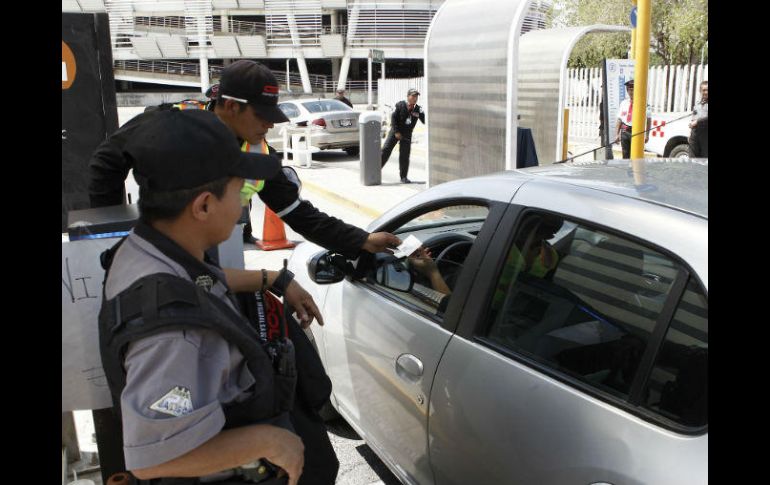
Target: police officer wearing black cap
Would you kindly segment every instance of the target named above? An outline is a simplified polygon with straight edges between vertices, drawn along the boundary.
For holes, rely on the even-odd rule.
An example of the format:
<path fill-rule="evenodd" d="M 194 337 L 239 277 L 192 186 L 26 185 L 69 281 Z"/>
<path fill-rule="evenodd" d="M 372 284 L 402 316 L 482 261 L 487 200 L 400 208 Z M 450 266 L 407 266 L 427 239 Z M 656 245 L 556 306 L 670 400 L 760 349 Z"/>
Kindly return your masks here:
<path fill-rule="evenodd" d="M 280 162 L 270 156 L 242 152 L 233 134 L 212 113 L 203 110 L 163 111 L 137 128 L 123 148 L 131 159 L 140 189 L 140 220 L 130 234 L 105 255 L 107 269 L 99 321 L 100 353 L 113 401 L 121 413 L 125 464 L 143 485 L 167 485 L 277 483 L 296 484 L 303 470 L 303 444 L 289 417 L 297 375 L 291 340 L 287 338 L 285 322 L 274 335 L 245 318 L 222 270 L 205 256 L 206 249 L 227 240 L 241 214 L 240 191 L 245 179 L 268 179 L 280 171 Z M 281 274 L 266 271 L 262 289 L 280 286 Z M 268 292 L 260 303 L 263 312 L 269 312 L 272 304 Z"/>
<path fill-rule="evenodd" d="M 248 60 L 239 60 L 223 69 L 219 85 L 214 89 L 216 98 L 210 107 L 218 119 L 236 135 L 243 151 L 272 154 L 276 151 L 264 143 L 264 136 L 273 123 L 288 120 L 277 106 L 279 89 L 276 78 L 264 65 Z M 397 237 L 387 232 L 369 233 L 319 211 L 310 203 L 299 198 L 298 186 L 281 170 L 271 177 L 246 181 L 242 190 L 242 200 L 249 200 L 254 192 L 287 224 L 310 241 L 354 259 L 363 251 L 376 253 L 401 243 Z M 331 393 L 331 384 L 312 345 L 293 319 L 289 319 L 288 328 L 298 346 L 297 353 L 299 386 L 291 418 L 306 447 L 305 467 L 310 472 L 302 476 L 302 485 L 334 483 L 339 464 L 318 411 Z M 124 148 L 141 126 L 164 110 L 142 113 L 128 122 L 97 148 L 89 165 L 91 180 L 89 190 L 93 206 L 114 205 L 122 203 L 123 183 L 134 161 L 124 153 Z M 304 326 L 320 316 L 310 295 L 288 278 L 285 295 Z M 236 292 L 256 291 L 262 288 L 262 272 L 223 268 L 227 283 Z M 178 143 L 185 144 L 187 140 L 179 138 Z"/>
<path fill-rule="evenodd" d="M 400 178 L 402 183 L 411 183 L 407 177 L 408 173 L 412 133 L 418 119 L 425 124 L 425 114 L 423 109 L 417 104 L 417 100 L 420 93 L 415 89 L 409 89 L 406 101 L 399 101 L 396 105 L 394 111 L 391 116 L 391 129 L 382 148 L 382 157 L 381 166 L 384 167 L 391 155 L 396 143 L 400 143 L 399 150 L 399 170 Z"/>

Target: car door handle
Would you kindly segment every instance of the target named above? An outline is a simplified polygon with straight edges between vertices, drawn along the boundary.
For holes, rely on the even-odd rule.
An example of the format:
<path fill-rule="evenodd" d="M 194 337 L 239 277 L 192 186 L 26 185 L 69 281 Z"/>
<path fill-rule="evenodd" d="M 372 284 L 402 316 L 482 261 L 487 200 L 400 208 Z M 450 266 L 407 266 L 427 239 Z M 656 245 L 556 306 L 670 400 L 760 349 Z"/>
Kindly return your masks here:
<path fill-rule="evenodd" d="M 422 376 L 424 371 L 423 363 L 418 358 L 411 354 L 401 354 L 396 361 L 396 371 L 399 376 L 413 382 Z"/>

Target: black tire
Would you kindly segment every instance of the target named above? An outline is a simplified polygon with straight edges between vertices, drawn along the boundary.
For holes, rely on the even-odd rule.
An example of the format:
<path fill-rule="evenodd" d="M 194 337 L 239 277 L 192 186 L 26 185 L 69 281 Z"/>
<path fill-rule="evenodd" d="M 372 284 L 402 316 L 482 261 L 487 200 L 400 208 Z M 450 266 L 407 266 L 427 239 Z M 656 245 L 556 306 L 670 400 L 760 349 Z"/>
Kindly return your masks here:
<path fill-rule="evenodd" d="M 344 151 L 350 156 L 358 156 L 360 151 L 360 147 L 356 146 L 354 147 L 350 147 L 344 148 Z"/>
<path fill-rule="evenodd" d="M 669 154 L 669 158 L 689 158 L 689 145 L 685 143 L 677 145 L 673 148 Z"/>

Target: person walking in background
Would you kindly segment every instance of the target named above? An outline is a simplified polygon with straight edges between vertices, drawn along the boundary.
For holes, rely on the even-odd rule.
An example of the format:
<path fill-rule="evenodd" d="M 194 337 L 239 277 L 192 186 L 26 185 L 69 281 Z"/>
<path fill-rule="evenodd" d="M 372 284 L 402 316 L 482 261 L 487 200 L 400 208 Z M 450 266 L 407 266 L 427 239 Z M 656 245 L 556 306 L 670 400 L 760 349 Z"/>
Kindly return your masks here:
<path fill-rule="evenodd" d="M 689 124 L 691 132 L 688 142 L 689 144 L 689 157 L 694 158 L 699 157 L 708 158 L 708 81 L 703 81 L 700 85 L 701 100 L 695 107 L 692 118 Z"/>
<path fill-rule="evenodd" d="M 620 104 L 618 109 L 616 131 L 616 137 L 615 142 L 620 141 L 622 150 L 623 158 L 626 159 L 630 158 L 632 131 L 633 98 L 634 86 L 634 80 L 632 79 L 625 83 L 627 95 Z M 651 124 L 650 112 L 648 106 L 646 118 L 646 129 L 644 133 L 644 142 L 647 143 L 649 139 L 649 132 Z"/>
<path fill-rule="evenodd" d="M 420 106 L 416 104 L 420 93 L 415 89 L 409 89 L 406 101 L 399 101 L 396 105 L 393 113 L 391 117 L 391 126 L 390 131 L 382 149 L 382 168 L 386 164 L 396 144 L 400 142 L 399 153 L 399 169 L 400 179 L 402 183 L 412 183 L 407 177 L 409 166 L 409 160 L 411 148 L 412 133 L 418 119 L 425 125 L 425 112 Z"/>
<path fill-rule="evenodd" d="M 352 108 L 353 106 L 351 102 L 345 95 L 346 90 L 344 89 L 337 89 L 335 98 L 333 99 L 336 99 L 342 102 Z"/>

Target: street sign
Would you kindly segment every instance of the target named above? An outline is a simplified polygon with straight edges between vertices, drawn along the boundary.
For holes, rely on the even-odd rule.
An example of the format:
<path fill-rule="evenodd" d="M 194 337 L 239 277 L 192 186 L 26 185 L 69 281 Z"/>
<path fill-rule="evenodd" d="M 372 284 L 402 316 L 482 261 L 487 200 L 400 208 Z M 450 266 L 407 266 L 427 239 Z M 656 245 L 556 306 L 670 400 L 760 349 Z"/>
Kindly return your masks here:
<path fill-rule="evenodd" d="M 633 6 L 630 13 L 630 22 L 632 27 L 636 29 L 637 19 L 637 7 Z"/>
<path fill-rule="evenodd" d="M 385 60 L 384 55 L 384 50 L 372 49 L 370 51 L 370 58 L 372 59 L 372 63 L 384 63 Z"/>

